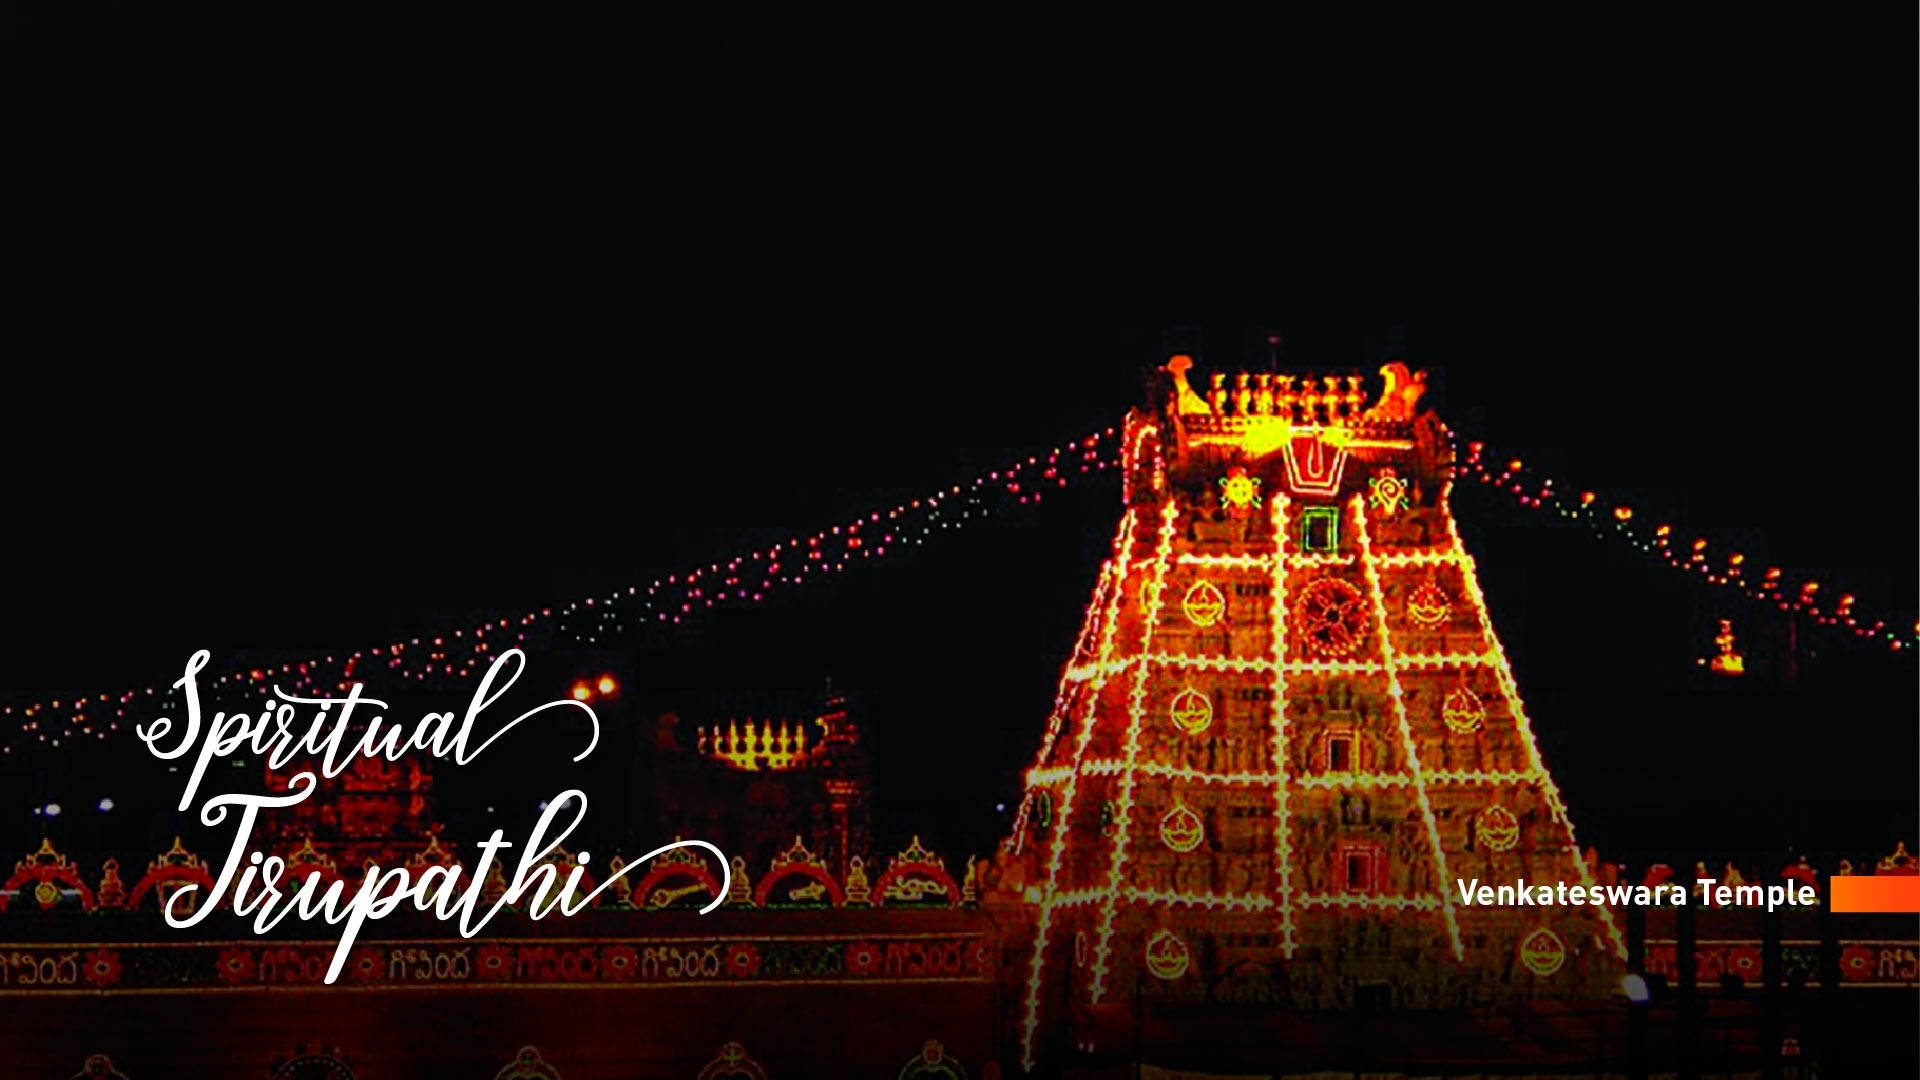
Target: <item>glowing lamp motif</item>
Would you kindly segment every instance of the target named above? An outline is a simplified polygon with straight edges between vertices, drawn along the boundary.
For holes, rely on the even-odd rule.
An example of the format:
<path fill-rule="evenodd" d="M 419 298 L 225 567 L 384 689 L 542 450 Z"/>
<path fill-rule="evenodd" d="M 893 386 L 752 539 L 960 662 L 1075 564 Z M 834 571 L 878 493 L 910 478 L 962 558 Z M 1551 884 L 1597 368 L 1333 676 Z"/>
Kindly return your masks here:
<path fill-rule="evenodd" d="M 1356 651 L 1365 638 L 1367 617 L 1366 603 L 1357 589 L 1349 583 L 1336 577 L 1321 577 L 1307 585 L 1295 605 L 1295 615 L 1304 638 L 1311 650 L 1325 655 L 1346 656 Z"/>
<path fill-rule="evenodd" d="M 1720 619 L 1718 632 L 1714 640 L 1719 652 L 1710 661 L 1710 670 L 1721 675 L 1737 676 L 1744 673 L 1744 655 L 1735 649 L 1736 637 L 1729 619 Z"/>
<path fill-rule="evenodd" d="M 1178 979 L 1187 973 L 1191 960 L 1189 948 L 1181 938 L 1169 930 L 1162 929 L 1153 935 L 1145 947 L 1145 962 L 1148 969 L 1155 977 L 1165 980 Z"/>
<path fill-rule="evenodd" d="M 908 1062 L 899 1073 L 899 1080 L 965 1080 L 965 1072 L 956 1060 L 948 1056 L 942 1043 L 937 1040 L 929 1040 L 924 1043 L 921 1052 Z"/>
<path fill-rule="evenodd" d="M 1502 806 L 1494 805 L 1481 812 L 1475 819 L 1475 835 L 1480 846 L 1493 852 L 1505 852 L 1514 849 L 1518 844 L 1520 825 L 1513 813 Z"/>
<path fill-rule="evenodd" d="M 1245 467 L 1235 466 L 1219 481 L 1224 505 L 1236 516 L 1243 516 L 1259 502 L 1260 479 L 1249 476 Z"/>
<path fill-rule="evenodd" d="M 1386 518 L 1394 517 L 1399 511 L 1411 508 L 1407 485 L 1391 467 L 1380 469 L 1376 475 L 1369 480 L 1369 503 Z"/>
<path fill-rule="evenodd" d="M 1440 626 L 1447 621 L 1451 613 L 1451 603 L 1445 592 L 1431 581 L 1423 583 L 1414 589 L 1407 601 L 1407 613 L 1410 619 L 1419 626 L 1430 629 Z"/>
<path fill-rule="evenodd" d="M 1183 804 L 1178 804 L 1165 815 L 1160 824 L 1160 835 L 1166 846 L 1177 853 L 1187 853 L 1196 849 L 1204 838 L 1204 824 L 1198 814 Z"/>
<path fill-rule="evenodd" d="M 1205 694 L 1187 687 L 1174 697 L 1169 707 L 1169 718 L 1176 727 L 1188 735 L 1198 734 L 1209 727 L 1213 718 L 1213 708 L 1209 699 Z"/>
<path fill-rule="evenodd" d="M 1442 720 L 1450 730 L 1464 734 L 1478 731 L 1485 720 L 1485 710 L 1477 694 L 1467 687 L 1459 687 L 1448 694 L 1443 703 L 1442 710 Z"/>
<path fill-rule="evenodd" d="M 1182 606 L 1186 617 L 1196 626 L 1209 627 L 1218 622 L 1225 612 L 1226 602 L 1224 596 L 1211 582 L 1202 580 L 1190 587 L 1183 599 Z"/>
<path fill-rule="evenodd" d="M 1535 930 L 1520 942 L 1518 953 L 1521 963 L 1536 976 L 1543 978 L 1553 975 L 1564 965 L 1566 957 L 1565 947 L 1560 938 L 1549 928 L 1542 927 Z"/>

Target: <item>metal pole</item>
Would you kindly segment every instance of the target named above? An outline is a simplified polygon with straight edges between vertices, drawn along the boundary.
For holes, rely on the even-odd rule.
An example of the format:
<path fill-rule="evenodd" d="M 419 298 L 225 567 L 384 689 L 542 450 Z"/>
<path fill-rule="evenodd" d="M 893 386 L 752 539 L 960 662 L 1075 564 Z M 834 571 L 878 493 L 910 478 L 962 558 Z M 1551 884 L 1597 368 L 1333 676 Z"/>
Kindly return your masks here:
<path fill-rule="evenodd" d="M 1678 908 L 1676 915 L 1676 965 L 1679 983 L 1676 1004 L 1676 1061 L 1679 1080 L 1699 1080 L 1697 1053 L 1699 1010 L 1700 1002 L 1697 993 L 1696 905 L 1690 900 Z"/>
<path fill-rule="evenodd" d="M 1627 1006 L 1627 1074 L 1630 1080 L 1648 1080 L 1648 1011 L 1650 1004 L 1646 1001 L 1635 1002 L 1629 999 Z M 1628 971 L 1644 978 L 1646 970 L 1646 908 L 1639 905 L 1629 905 L 1627 911 L 1628 951 Z"/>

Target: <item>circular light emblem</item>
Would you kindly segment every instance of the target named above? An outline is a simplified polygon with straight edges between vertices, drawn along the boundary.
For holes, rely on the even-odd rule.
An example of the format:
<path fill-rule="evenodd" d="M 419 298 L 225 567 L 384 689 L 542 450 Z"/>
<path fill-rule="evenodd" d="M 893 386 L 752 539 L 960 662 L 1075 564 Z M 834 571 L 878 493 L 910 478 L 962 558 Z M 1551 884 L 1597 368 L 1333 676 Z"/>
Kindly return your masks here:
<path fill-rule="evenodd" d="M 1190 965 L 1190 952 L 1185 942 L 1171 931 L 1162 929 L 1149 940 L 1145 949 L 1145 962 L 1150 972 L 1155 976 L 1164 980 L 1178 979 L 1187 972 Z"/>
<path fill-rule="evenodd" d="M 1565 948 L 1560 938 L 1550 929 L 1542 927 L 1528 935 L 1519 945 L 1519 957 L 1523 965 L 1536 976 L 1544 978 L 1552 975 L 1563 966 L 1566 958 Z"/>
<path fill-rule="evenodd" d="M 1203 580 L 1194 584 L 1185 595 L 1183 602 L 1183 610 L 1189 620 L 1197 626 L 1208 627 L 1219 621 L 1225 610 L 1225 599 L 1218 589 L 1210 582 Z"/>
<path fill-rule="evenodd" d="M 1447 728 L 1460 733 L 1471 733 L 1480 729 L 1485 717 L 1484 707 L 1476 694 L 1466 687 L 1459 687 L 1448 694 L 1443 703 L 1442 718 Z"/>
<path fill-rule="evenodd" d="M 1196 812 L 1181 804 L 1176 806 L 1164 816 L 1160 824 L 1160 836 L 1167 847 L 1178 853 L 1187 853 L 1196 849 L 1204 838 L 1204 824 Z"/>
<path fill-rule="evenodd" d="M 1198 734 L 1209 727 L 1213 717 L 1213 709 L 1207 695 L 1191 688 L 1185 688 L 1174 697 L 1169 707 L 1169 718 L 1175 726 L 1188 735 Z"/>
<path fill-rule="evenodd" d="M 1481 812 L 1475 819 L 1475 833 L 1480 846 L 1490 851 L 1501 852 L 1509 851 L 1516 847 L 1519 839 L 1520 825 L 1516 817 L 1503 806 L 1494 805 Z"/>

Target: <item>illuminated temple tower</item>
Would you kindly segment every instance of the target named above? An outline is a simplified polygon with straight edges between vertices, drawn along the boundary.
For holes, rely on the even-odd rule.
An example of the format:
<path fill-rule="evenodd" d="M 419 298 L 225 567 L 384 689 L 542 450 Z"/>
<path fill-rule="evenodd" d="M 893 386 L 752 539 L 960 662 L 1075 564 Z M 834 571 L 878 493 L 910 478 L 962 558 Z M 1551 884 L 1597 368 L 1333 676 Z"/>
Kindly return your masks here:
<path fill-rule="evenodd" d="M 655 797 L 652 829 L 665 835 L 703 838 L 745 858 L 748 866 L 763 866 L 800 840 L 838 874 L 845 874 L 850 857 L 871 852 L 870 767 L 861 732 L 843 695 L 830 693 L 808 723 L 738 718 L 682 734 L 678 715 L 660 717 L 650 783 L 646 787 Z"/>
<path fill-rule="evenodd" d="M 1433 412 L 1417 412 L 1425 375 L 1391 363 L 1379 399 L 1367 406 L 1360 376 L 1214 375 L 1204 397 L 1188 384 L 1189 358 L 1177 356 L 1162 372 L 1153 410 L 1130 415 L 1123 442 L 1124 515 L 1067 668 L 1003 859 L 1002 883 L 1038 906 L 1019 1019 L 1026 1062 L 1065 998 L 1091 1005 L 1245 978 L 1280 987 L 1291 1005 L 1332 1008 L 1364 1001 L 1453 1006 L 1497 998 L 1580 995 L 1602 985 L 1624 942 L 1604 907 L 1492 908 L 1462 905 L 1454 881 L 1592 884 L 1561 800 L 1544 764 L 1447 504 L 1452 469 L 1449 436 Z"/>

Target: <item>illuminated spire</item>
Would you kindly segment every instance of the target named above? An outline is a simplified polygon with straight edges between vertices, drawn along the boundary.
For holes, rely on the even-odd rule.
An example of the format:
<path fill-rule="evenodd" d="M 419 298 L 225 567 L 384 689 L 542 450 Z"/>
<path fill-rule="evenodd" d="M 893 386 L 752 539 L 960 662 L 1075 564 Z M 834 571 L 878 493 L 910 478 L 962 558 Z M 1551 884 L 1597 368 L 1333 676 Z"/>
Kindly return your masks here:
<path fill-rule="evenodd" d="M 1019 1025 L 1024 1063 L 1034 1066 L 1038 1030 L 1061 1009 L 1063 980 L 1081 1004 L 1134 1000 L 1136 986 L 1156 994 L 1205 987 L 1240 970 L 1310 969 L 1288 984 L 1320 1005 L 1363 978 L 1391 982 L 1449 1005 L 1508 994 L 1579 993 L 1610 984 L 1625 943 L 1604 908 L 1553 909 L 1519 915 L 1460 902 L 1455 878 L 1593 884 L 1541 756 L 1446 501 L 1452 475 L 1450 443 L 1434 414 L 1418 412 L 1426 376 L 1389 364 L 1381 396 L 1369 407 L 1359 375 L 1213 375 L 1204 398 L 1189 388 L 1190 361 L 1178 358 L 1165 369 L 1158 409 L 1131 414 L 1121 439 L 1125 511 L 1061 685 L 1007 848 L 1011 880 L 1038 908 Z"/>

